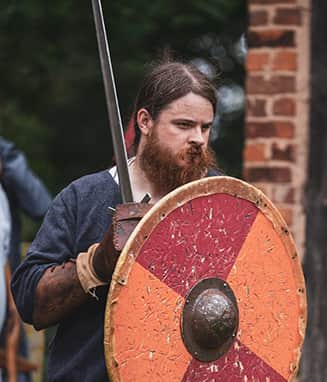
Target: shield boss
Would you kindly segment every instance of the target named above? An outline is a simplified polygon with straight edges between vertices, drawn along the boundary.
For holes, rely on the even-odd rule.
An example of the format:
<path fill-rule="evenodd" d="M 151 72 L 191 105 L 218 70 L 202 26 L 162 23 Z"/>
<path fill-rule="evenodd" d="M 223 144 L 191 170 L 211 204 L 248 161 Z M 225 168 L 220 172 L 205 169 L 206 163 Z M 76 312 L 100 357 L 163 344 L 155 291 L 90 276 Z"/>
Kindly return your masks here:
<path fill-rule="evenodd" d="M 140 222 L 126 244 L 117 264 L 107 301 L 105 316 L 105 333 L 104 344 L 107 369 L 112 382 L 207 381 L 263 381 L 278 382 L 294 380 L 298 366 L 306 323 L 306 302 L 304 281 L 300 263 L 290 232 L 279 212 L 261 191 L 242 181 L 228 177 L 212 177 L 190 183 L 170 193 L 153 207 Z"/>

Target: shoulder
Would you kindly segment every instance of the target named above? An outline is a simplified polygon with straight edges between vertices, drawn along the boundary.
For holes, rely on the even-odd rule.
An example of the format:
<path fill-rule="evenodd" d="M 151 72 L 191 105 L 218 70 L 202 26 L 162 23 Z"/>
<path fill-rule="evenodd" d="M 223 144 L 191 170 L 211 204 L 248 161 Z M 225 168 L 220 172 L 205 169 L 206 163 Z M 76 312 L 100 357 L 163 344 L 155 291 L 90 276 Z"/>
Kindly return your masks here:
<path fill-rule="evenodd" d="M 0 136 L 0 158 L 2 159 L 3 163 L 2 162 L 5 171 L 9 165 L 9 168 L 12 164 L 12 163 L 16 164 L 16 161 L 19 165 L 21 161 L 25 161 L 25 157 L 23 153 L 19 150 L 16 147 L 14 143 Z"/>
<path fill-rule="evenodd" d="M 11 142 L 7 140 L 1 136 L 0 137 L 0 153 L 1 155 L 5 155 L 9 152 L 14 149 L 14 144 Z"/>
<path fill-rule="evenodd" d="M 210 170 L 209 168 L 206 176 L 209 177 L 216 176 L 220 176 L 224 175 L 222 171 L 218 169 L 210 168 Z"/>
<path fill-rule="evenodd" d="M 82 202 L 89 203 L 95 200 L 102 201 L 112 198 L 117 198 L 117 195 L 119 195 L 119 188 L 113 179 L 108 170 L 105 170 L 100 172 L 95 173 L 84 176 L 75 180 L 71 183 L 58 194 L 56 198 L 60 198 L 66 203 L 70 204 L 74 199 L 76 203 Z"/>
<path fill-rule="evenodd" d="M 104 170 L 99 172 L 87 175 L 73 181 L 66 189 L 71 189 L 79 193 L 83 194 L 96 191 L 99 192 L 104 192 L 113 191 L 118 189 L 118 185 L 116 184 L 108 170 Z"/>

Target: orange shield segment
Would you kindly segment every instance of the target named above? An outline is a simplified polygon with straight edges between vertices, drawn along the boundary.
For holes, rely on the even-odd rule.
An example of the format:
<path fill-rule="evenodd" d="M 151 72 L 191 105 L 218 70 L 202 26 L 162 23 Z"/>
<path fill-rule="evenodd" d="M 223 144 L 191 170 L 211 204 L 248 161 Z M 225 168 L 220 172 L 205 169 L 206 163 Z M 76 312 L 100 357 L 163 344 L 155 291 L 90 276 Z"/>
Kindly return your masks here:
<path fill-rule="evenodd" d="M 301 340 L 301 335 L 299 329 L 299 324 L 301 317 L 301 307 L 298 302 L 300 293 L 297 288 L 292 257 L 288 256 L 287 249 L 280 236 L 273 228 L 272 222 L 260 211 L 252 227 L 228 278 L 229 283 L 237 296 L 240 313 L 239 340 L 287 379 L 292 374 L 292 363 L 294 359 L 294 352 Z"/>
<path fill-rule="evenodd" d="M 184 303 L 183 299 L 141 266 L 136 263 L 128 281 L 129 287 L 122 290 L 119 303 L 114 308 L 116 318 L 115 333 L 116 342 L 115 359 L 120 366 L 120 373 L 123 381 L 140 381 L 144 380 L 161 381 L 164 374 L 169 381 L 180 381 L 185 372 L 185 368 L 190 363 L 191 357 L 186 351 L 180 338 L 179 321 L 180 313 Z"/>

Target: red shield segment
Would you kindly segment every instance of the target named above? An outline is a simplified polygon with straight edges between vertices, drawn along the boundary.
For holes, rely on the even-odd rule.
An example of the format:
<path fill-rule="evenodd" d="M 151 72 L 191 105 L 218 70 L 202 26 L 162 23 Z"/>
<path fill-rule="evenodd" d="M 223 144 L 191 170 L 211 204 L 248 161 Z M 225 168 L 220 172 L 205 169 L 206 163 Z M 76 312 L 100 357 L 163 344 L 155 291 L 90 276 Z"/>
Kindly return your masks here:
<path fill-rule="evenodd" d="M 207 363 L 200 362 L 196 360 L 192 360 L 183 378 L 182 382 L 206 381 L 225 382 L 237 382 L 252 381 L 259 382 L 263 381 L 276 382 L 286 382 L 286 380 L 267 364 L 243 345 L 236 340 L 233 346 L 228 353 L 219 359 L 213 362 Z"/>
<path fill-rule="evenodd" d="M 257 208 L 247 200 L 235 198 L 226 194 L 214 194 L 209 196 L 196 198 L 189 201 L 184 205 L 174 210 L 158 225 L 151 231 L 151 239 L 146 242 L 137 257 L 136 261 L 173 289 L 180 295 L 185 296 L 194 285 L 203 278 L 218 277 L 225 280 L 230 270 L 258 212 Z"/>

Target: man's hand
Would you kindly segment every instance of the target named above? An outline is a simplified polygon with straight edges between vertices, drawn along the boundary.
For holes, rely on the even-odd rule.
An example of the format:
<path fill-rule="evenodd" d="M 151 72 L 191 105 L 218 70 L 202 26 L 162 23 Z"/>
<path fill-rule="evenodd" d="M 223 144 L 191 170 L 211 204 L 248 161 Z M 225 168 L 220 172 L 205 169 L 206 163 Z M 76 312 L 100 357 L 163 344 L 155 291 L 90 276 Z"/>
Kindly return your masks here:
<path fill-rule="evenodd" d="M 92 260 L 92 264 L 95 272 L 101 281 L 110 281 L 113 272 L 118 259 L 119 255 L 131 234 L 140 220 L 150 209 L 152 205 L 144 203 L 129 203 L 125 204 L 117 205 L 113 219 L 113 223 L 94 253 Z"/>
<path fill-rule="evenodd" d="M 108 282 L 111 280 L 111 277 L 118 259 L 120 252 L 117 251 L 113 243 L 113 225 L 111 225 L 105 235 L 102 241 L 101 241 L 96 249 L 94 254 L 92 258 L 92 264 L 94 272 L 101 281 Z"/>

